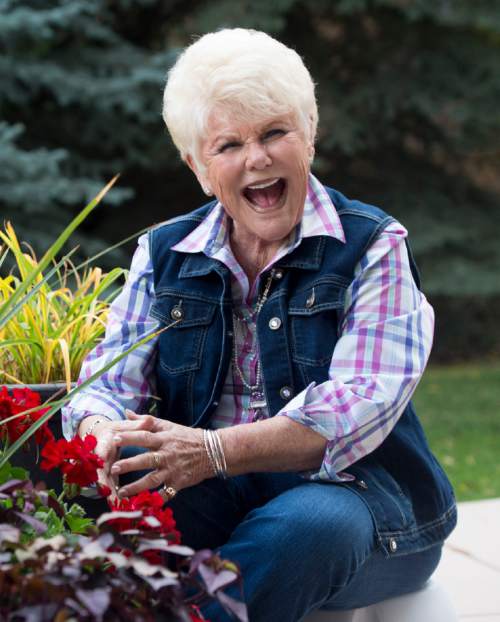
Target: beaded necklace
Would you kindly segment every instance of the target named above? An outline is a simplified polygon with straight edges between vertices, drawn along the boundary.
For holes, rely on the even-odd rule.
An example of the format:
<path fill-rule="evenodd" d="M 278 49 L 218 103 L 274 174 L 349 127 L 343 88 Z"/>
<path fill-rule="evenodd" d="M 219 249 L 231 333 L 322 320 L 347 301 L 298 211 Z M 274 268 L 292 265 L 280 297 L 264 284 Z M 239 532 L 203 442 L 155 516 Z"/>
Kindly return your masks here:
<path fill-rule="evenodd" d="M 251 385 L 245 378 L 243 372 L 238 364 L 237 343 L 236 330 L 237 332 L 237 326 L 242 320 L 238 318 L 233 310 L 232 314 L 233 326 L 233 367 L 241 380 L 244 387 L 250 391 L 250 408 L 253 412 L 254 419 L 259 411 L 267 405 L 261 384 L 262 374 L 260 358 L 257 360 L 255 384 Z M 258 298 L 254 311 L 252 313 L 252 321 L 256 324 L 261 310 L 267 299 L 275 272 L 272 268 L 262 294 Z"/>

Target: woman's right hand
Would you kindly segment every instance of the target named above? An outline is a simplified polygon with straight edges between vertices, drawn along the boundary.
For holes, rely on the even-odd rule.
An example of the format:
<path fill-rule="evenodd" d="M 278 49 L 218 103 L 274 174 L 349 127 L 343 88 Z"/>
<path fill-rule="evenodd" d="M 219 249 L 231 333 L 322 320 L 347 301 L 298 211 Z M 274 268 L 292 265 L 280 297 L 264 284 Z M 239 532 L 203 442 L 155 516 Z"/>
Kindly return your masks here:
<path fill-rule="evenodd" d="M 97 444 L 94 452 L 105 461 L 103 468 L 97 471 L 98 477 L 98 485 L 108 487 L 111 491 L 109 498 L 113 502 L 116 498 L 116 492 L 118 485 L 118 475 L 111 474 L 111 468 L 116 460 L 119 458 L 119 448 L 113 439 L 118 431 L 123 431 L 125 425 L 128 431 L 142 430 L 144 424 L 142 420 L 138 419 L 133 421 L 127 420 L 112 421 L 104 418 L 98 415 L 92 415 L 82 420 L 78 429 L 78 435 L 83 439 L 91 429 L 91 434 L 95 436 L 97 440 Z"/>

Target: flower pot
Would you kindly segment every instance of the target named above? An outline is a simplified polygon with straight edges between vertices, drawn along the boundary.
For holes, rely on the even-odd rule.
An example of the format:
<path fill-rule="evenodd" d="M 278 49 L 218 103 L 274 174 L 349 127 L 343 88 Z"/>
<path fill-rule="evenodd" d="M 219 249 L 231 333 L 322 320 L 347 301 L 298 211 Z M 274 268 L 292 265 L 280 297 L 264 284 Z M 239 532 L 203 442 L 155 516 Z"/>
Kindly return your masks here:
<path fill-rule="evenodd" d="M 62 489 L 62 481 L 61 474 L 57 471 L 53 471 L 48 473 L 40 469 L 40 461 L 39 448 L 35 445 L 37 444 L 33 436 L 27 445 L 21 448 L 14 454 L 10 460 L 12 464 L 25 468 L 29 471 L 31 480 L 35 484 L 42 481 L 45 483 L 48 489 L 52 488 L 59 493 Z M 40 395 L 42 403 L 51 397 L 57 394 L 57 398 L 62 397 L 66 394 L 66 383 L 52 383 L 50 384 L 17 384 L 5 385 L 10 392 L 13 389 L 28 388 Z M 59 409 L 49 420 L 49 427 L 56 439 L 62 438 L 61 414 Z M 73 382 L 72 386 L 76 386 Z"/>

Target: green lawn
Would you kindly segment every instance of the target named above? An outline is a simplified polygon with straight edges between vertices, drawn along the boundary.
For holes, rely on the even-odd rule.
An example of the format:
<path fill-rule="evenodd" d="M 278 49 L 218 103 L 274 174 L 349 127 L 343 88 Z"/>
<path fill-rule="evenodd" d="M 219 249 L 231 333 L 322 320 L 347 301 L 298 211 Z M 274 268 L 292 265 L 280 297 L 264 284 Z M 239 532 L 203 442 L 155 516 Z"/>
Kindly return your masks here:
<path fill-rule="evenodd" d="M 435 366 L 428 368 L 415 394 L 414 401 L 431 446 L 453 483 L 458 500 L 469 500 L 500 496 L 500 361 L 486 363 L 441 367 Z"/>

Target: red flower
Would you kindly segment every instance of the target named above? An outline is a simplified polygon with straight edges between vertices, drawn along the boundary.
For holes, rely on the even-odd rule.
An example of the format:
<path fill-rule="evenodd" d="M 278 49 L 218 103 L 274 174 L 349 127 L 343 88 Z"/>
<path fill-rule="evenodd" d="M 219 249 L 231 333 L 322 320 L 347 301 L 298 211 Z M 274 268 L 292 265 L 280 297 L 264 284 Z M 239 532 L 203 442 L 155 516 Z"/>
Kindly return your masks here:
<path fill-rule="evenodd" d="M 111 488 L 106 485 L 102 485 L 98 484 L 97 486 L 97 490 L 100 496 L 105 497 L 109 497 L 111 494 Z"/>
<path fill-rule="evenodd" d="M 6 419 L 30 409 L 41 405 L 41 399 L 39 394 L 30 390 L 29 388 L 13 389 L 11 397 L 7 389 L 4 385 L 0 391 L 0 419 Z M 48 407 L 37 410 L 22 417 L 17 418 L 9 422 L 0 428 L 0 437 L 7 436 L 11 444 L 14 442 L 39 419 L 47 412 Z M 46 422 L 35 433 L 35 439 L 38 444 L 42 444 L 49 440 L 53 440 L 53 435 Z"/>
<path fill-rule="evenodd" d="M 138 529 L 142 531 L 154 531 L 159 533 L 173 544 L 180 544 L 180 533 L 176 529 L 176 525 L 171 508 L 162 509 L 165 503 L 161 495 L 157 492 L 144 491 L 133 497 L 117 500 L 110 504 L 113 511 L 142 511 L 142 517 L 135 519 L 123 519 L 119 518 L 112 521 L 115 528 L 119 531 L 125 531 L 131 529 Z M 148 517 L 155 517 L 161 525 L 156 527 L 149 524 L 145 519 Z"/>
<path fill-rule="evenodd" d="M 200 609 L 195 605 L 191 605 L 189 613 L 190 618 L 191 622 L 209 622 L 211 621 L 205 619 L 201 613 Z"/>
<path fill-rule="evenodd" d="M 98 440 L 92 435 L 87 435 L 83 440 L 77 436 L 70 441 L 63 439 L 56 441 L 49 441 L 42 450 L 41 454 L 42 458 L 41 468 L 46 471 L 50 471 L 55 468 L 59 467 L 65 476 L 66 483 L 71 484 L 77 484 L 81 486 L 87 486 L 97 481 L 97 470 L 104 466 L 104 461 L 94 451 Z"/>

